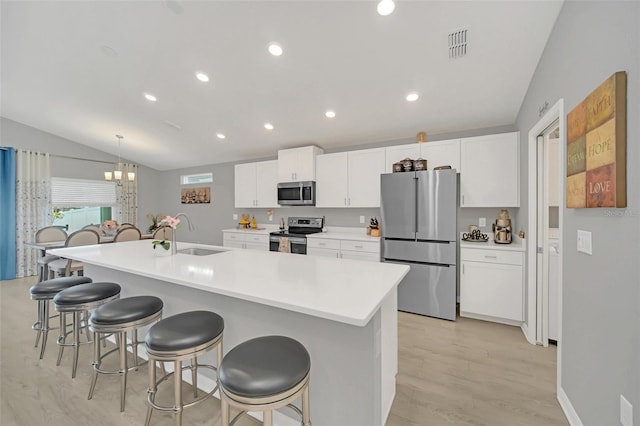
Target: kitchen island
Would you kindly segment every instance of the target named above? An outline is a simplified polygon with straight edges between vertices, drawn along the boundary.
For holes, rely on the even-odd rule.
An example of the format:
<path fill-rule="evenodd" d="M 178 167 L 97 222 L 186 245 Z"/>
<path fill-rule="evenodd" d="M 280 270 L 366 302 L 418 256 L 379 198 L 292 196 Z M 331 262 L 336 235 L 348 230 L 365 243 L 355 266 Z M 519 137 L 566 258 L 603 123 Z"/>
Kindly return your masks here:
<path fill-rule="evenodd" d="M 397 372 L 397 286 L 409 270 L 408 266 L 345 260 L 283 253 L 233 249 L 178 242 L 178 249 L 197 247 L 221 251 L 207 256 L 198 256 L 180 253 L 166 257 L 156 257 L 149 240 L 113 244 L 55 249 L 51 253 L 84 262 L 85 275 L 95 280 L 116 282 L 122 286 L 122 297 L 150 294 L 161 297 L 164 302 L 164 317 L 191 310 L 212 310 L 225 319 L 224 352 L 253 337 L 276 334 L 289 336 L 301 342 L 311 354 L 311 418 L 314 426 L 353 425 L 384 425 L 395 394 L 395 376 Z M 277 421 L 292 423 L 288 409 L 283 411 Z M 213 363 L 216 357 L 208 353 L 203 362 Z M 213 386 L 213 376 L 208 376 L 209 386 Z M 207 384 L 207 377 L 202 377 L 200 384 Z"/>

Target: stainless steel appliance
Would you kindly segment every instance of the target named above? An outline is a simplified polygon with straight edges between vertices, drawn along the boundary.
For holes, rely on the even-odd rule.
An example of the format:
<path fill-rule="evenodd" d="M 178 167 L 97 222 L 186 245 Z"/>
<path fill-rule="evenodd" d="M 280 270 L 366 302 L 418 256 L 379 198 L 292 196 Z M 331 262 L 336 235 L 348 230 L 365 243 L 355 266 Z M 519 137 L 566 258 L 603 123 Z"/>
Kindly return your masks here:
<path fill-rule="evenodd" d="M 294 182 L 278 183 L 277 188 L 278 204 L 286 206 L 298 205 L 315 206 L 315 189 L 316 183 L 313 181 L 305 181 L 303 182 Z"/>
<path fill-rule="evenodd" d="M 321 232 L 324 224 L 324 218 L 319 218 L 288 217 L 288 229 L 270 233 L 269 242 L 270 251 L 282 251 L 299 254 L 307 254 L 307 242 L 306 235 Z"/>
<path fill-rule="evenodd" d="M 455 170 L 434 170 L 381 175 L 382 258 L 384 262 L 406 264 L 410 266 L 410 270 L 398 287 L 398 310 L 451 320 L 456 320 L 457 242 L 457 179 Z"/>

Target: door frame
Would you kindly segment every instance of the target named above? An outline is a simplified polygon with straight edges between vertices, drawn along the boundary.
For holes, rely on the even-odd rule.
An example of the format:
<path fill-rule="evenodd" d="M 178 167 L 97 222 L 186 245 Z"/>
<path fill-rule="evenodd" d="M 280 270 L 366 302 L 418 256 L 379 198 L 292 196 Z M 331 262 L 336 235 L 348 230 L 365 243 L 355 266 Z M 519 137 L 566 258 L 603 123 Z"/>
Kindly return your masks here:
<path fill-rule="evenodd" d="M 537 248 L 536 244 L 538 204 L 537 199 L 537 154 L 538 136 L 557 119 L 559 123 L 559 158 L 560 166 L 558 175 L 559 197 L 564 200 L 565 189 L 566 139 L 564 103 L 564 99 L 559 99 L 531 129 L 528 133 L 528 228 L 529 236 L 527 243 L 527 338 L 530 343 L 536 344 L 537 306 L 536 308 L 537 294 L 536 284 L 537 280 Z M 562 313 L 563 239 L 562 235 L 564 227 L 564 209 L 562 204 L 559 209 L 559 222 L 560 232 L 558 244 L 559 248 L 558 271 L 559 276 L 558 291 L 558 304 L 559 308 L 558 319 L 557 373 L 557 388 L 561 390 L 562 317 Z"/>

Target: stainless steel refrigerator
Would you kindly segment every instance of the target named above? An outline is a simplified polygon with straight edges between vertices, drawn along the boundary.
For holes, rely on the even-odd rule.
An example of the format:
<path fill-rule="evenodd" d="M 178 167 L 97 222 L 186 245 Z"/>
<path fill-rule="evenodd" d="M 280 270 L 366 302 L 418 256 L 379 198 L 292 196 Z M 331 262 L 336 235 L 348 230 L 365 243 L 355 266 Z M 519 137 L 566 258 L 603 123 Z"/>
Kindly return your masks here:
<path fill-rule="evenodd" d="M 405 264 L 411 267 L 410 271 L 398 286 L 398 310 L 451 320 L 456 320 L 457 240 L 457 183 L 456 170 L 448 170 L 407 172 L 381 175 L 382 258 L 384 262 Z"/>

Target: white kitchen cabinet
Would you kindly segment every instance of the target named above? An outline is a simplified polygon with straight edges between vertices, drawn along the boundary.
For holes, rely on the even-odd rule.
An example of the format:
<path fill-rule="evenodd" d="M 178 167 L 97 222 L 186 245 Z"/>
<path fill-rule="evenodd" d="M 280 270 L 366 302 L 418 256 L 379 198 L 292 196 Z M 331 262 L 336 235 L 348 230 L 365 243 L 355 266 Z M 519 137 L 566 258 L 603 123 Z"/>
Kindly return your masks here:
<path fill-rule="evenodd" d="M 367 241 L 343 239 L 316 238 L 307 236 L 307 254 L 312 255 L 336 258 L 371 261 L 376 262 L 380 262 L 380 246 L 379 241 Z"/>
<path fill-rule="evenodd" d="M 413 160 L 421 156 L 420 147 L 421 144 L 415 143 L 410 144 L 386 147 L 385 150 L 385 169 L 384 173 L 393 173 L 393 164 L 398 162 L 406 158 L 409 158 Z"/>
<path fill-rule="evenodd" d="M 417 159 L 422 158 L 427 160 L 427 169 L 430 170 L 438 166 L 449 165 L 459 173 L 461 172 L 460 155 L 460 139 L 454 139 L 450 140 L 438 141 L 411 144 L 387 147 L 385 158 L 385 173 L 393 173 L 393 164 L 405 158 Z"/>
<path fill-rule="evenodd" d="M 428 142 L 419 144 L 421 149 L 420 157 L 427 160 L 427 169 L 431 170 L 436 167 L 448 165 L 459 173 L 461 173 L 460 154 L 460 139 L 456 139 L 452 140 Z"/>
<path fill-rule="evenodd" d="M 380 176 L 384 171 L 385 152 L 384 148 L 378 148 L 330 154 L 320 155 L 316 158 L 316 207 L 380 207 Z"/>
<path fill-rule="evenodd" d="M 315 157 L 323 153 L 323 150 L 315 146 L 309 146 L 305 147 L 295 148 L 278 151 L 278 182 L 312 181 L 316 180 Z"/>
<path fill-rule="evenodd" d="M 472 249 L 462 247 L 460 253 L 462 268 L 460 278 L 460 316 L 469 317 L 516 325 L 524 320 L 524 253 L 519 251 Z"/>
<path fill-rule="evenodd" d="M 519 207 L 520 203 L 519 188 L 520 184 L 519 171 L 519 132 L 466 138 L 461 139 L 461 152 L 460 207 Z"/>
<path fill-rule="evenodd" d="M 269 251 L 269 234 L 252 234 L 246 231 L 243 232 L 223 231 L 223 247 L 230 247 L 246 249 Z"/>
<path fill-rule="evenodd" d="M 235 208 L 254 208 L 258 207 L 267 208 L 274 208 L 279 207 L 277 200 L 277 160 L 251 163 L 239 164 L 235 166 Z"/>

